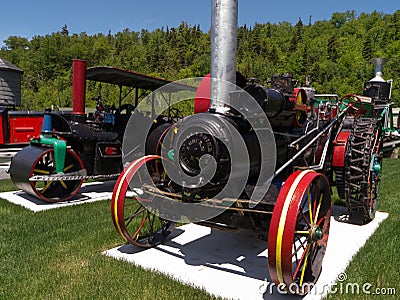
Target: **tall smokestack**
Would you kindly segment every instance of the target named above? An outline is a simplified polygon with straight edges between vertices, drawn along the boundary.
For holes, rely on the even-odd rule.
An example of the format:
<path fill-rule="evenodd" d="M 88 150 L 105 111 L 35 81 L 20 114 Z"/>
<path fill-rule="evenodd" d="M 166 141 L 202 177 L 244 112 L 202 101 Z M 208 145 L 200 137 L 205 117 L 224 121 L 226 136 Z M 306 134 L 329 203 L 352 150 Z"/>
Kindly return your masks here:
<path fill-rule="evenodd" d="M 73 114 L 81 115 L 85 115 L 85 101 L 86 79 L 86 63 L 84 60 L 74 59 L 73 62 L 73 96 L 72 94 L 73 102 Z"/>
<path fill-rule="evenodd" d="M 386 61 L 386 59 L 384 58 L 373 58 L 372 60 L 371 58 L 371 63 L 374 64 L 375 68 L 375 77 L 369 81 L 378 82 L 384 82 L 386 81 L 382 78 L 383 72 L 383 66 Z"/>
<path fill-rule="evenodd" d="M 229 104 L 229 95 L 233 90 L 231 85 L 227 84 L 223 84 L 222 80 L 229 83 L 236 84 L 236 67 L 237 45 L 238 10 L 238 0 L 212 0 L 211 44 L 211 99 L 210 108 L 223 112 L 224 110 L 224 103 Z"/>

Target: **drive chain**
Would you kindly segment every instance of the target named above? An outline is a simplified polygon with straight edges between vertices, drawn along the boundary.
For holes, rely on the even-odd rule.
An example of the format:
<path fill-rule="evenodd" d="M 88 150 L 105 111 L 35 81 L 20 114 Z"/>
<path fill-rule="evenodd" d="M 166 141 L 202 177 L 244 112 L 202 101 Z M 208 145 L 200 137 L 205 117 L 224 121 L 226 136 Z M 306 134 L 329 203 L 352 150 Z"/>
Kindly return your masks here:
<path fill-rule="evenodd" d="M 102 180 L 108 179 L 112 179 L 116 178 L 121 174 L 119 173 L 115 174 L 101 175 L 68 175 L 64 174 L 60 175 L 36 175 L 29 178 L 29 181 L 46 181 L 44 182 L 53 181 L 76 181 L 80 180 L 97 179 L 104 179 Z"/>

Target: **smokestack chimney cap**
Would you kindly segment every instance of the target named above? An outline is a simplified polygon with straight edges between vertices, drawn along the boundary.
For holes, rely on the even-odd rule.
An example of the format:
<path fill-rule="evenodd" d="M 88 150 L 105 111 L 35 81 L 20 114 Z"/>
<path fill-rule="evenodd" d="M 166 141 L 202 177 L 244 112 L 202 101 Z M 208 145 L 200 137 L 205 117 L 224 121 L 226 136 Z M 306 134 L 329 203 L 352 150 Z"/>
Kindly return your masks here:
<path fill-rule="evenodd" d="M 376 82 L 387 82 L 382 78 L 383 72 L 383 66 L 387 59 L 383 58 L 373 58 L 372 60 L 371 58 L 371 63 L 374 64 L 375 68 L 375 77 L 369 81 Z"/>

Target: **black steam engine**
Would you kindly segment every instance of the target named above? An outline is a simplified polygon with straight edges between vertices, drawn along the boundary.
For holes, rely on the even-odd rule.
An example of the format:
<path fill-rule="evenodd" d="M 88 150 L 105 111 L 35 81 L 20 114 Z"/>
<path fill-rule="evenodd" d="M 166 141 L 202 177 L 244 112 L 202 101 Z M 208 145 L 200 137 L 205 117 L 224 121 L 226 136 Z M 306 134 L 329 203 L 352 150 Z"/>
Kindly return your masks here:
<path fill-rule="evenodd" d="M 111 207 L 114 224 L 117 230 L 126 241 L 142 247 L 150 247 L 163 242 L 178 222 L 199 222 L 206 225 L 245 228 L 257 231 L 260 237 L 268 238 L 268 256 L 271 279 L 275 282 L 295 286 L 292 292 L 304 294 L 309 292 L 310 284 L 318 279 L 329 236 L 332 186 L 337 186 L 339 197 L 346 200 L 350 221 L 365 224 L 374 218 L 379 195 L 382 160 L 382 123 L 392 104 L 387 100 L 388 94 L 380 89 L 378 99 L 370 96 L 346 95 L 340 98 L 336 95 L 319 95 L 311 88 L 295 88 L 296 82 L 291 75 L 273 76 L 269 87 L 262 85 L 255 79 L 251 79 L 240 88 L 229 91 L 229 100 L 215 107 L 212 102 L 209 109 L 185 118 L 165 130 L 159 142 L 160 154 L 134 158 L 120 176 L 115 186 Z M 201 90 L 210 90 L 210 78 L 205 78 L 200 84 L 195 101 L 204 101 Z"/>
<path fill-rule="evenodd" d="M 122 145 L 125 129 L 130 117 L 138 104 L 140 96 L 139 91 L 146 94 L 172 82 L 166 80 L 112 67 L 94 67 L 86 69 L 86 62 L 81 60 L 73 60 L 73 111 L 52 111 L 48 108 L 44 114 L 40 136 L 33 138 L 28 146 L 24 148 L 13 157 L 10 167 L 10 176 L 15 186 L 31 195 L 48 202 L 56 202 L 69 200 L 78 193 L 83 182 L 88 179 L 105 180 L 118 177 L 123 168 L 122 161 Z M 107 106 L 98 95 L 96 99 L 97 103 L 95 111 L 85 114 L 86 80 L 95 81 L 115 85 L 120 88 L 119 107 Z M 159 116 L 154 121 L 151 131 L 159 126 L 171 125 L 175 118 L 179 118 L 179 111 L 168 111 L 166 115 Z M 126 86 L 127 94 L 135 92 L 135 103 L 122 103 L 124 96 L 121 90 Z M 152 112 L 150 107 L 146 117 L 152 119 Z M 175 84 L 173 89 L 180 89 L 179 85 Z M 155 150 L 149 149 L 150 153 Z"/>
<path fill-rule="evenodd" d="M 267 154 L 271 157 L 276 150 L 276 167 L 280 168 L 285 162 L 297 152 L 296 147 L 287 147 L 295 138 L 304 131 L 303 127 L 307 120 L 307 96 L 305 90 L 301 89 L 294 90 L 293 83 L 295 82 L 291 75 L 273 77 L 270 88 L 266 88 L 253 80 L 240 91 L 232 92 L 230 96 L 231 109 L 220 114 L 211 108 L 208 115 L 194 116 L 177 125 L 179 132 L 176 140 L 178 145 L 182 141 L 179 151 L 179 164 L 189 176 L 196 176 L 200 173 L 199 158 L 204 155 L 209 155 L 215 158 L 218 172 L 215 177 L 210 183 L 219 186 L 224 186 L 231 170 L 231 163 L 227 146 L 222 142 L 230 137 L 230 127 L 223 125 L 228 123 L 238 131 L 246 146 L 249 156 L 250 169 L 249 182 L 255 183 L 260 175 L 260 168 L 263 162 L 270 160 L 270 157 L 262 159 L 261 147 L 265 145 L 260 144 L 254 125 L 260 130 L 264 129 L 266 135 L 274 133 L 276 149 L 269 147 L 272 152 Z M 298 159 L 302 161 L 301 165 L 305 164 L 312 165 L 311 153 L 308 152 Z M 284 171 L 280 176 L 283 182 L 287 175 Z M 270 131 L 264 128 L 268 125 L 262 123 L 269 121 Z M 306 129 L 310 130 L 313 124 L 309 123 Z M 306 143 L 310 139 L 304 139 L 302 145 Z M 196 131 L 201 131 L 201 134 L 196 134 Z M 243 175 L 237 174 L 238 178 Z"/>

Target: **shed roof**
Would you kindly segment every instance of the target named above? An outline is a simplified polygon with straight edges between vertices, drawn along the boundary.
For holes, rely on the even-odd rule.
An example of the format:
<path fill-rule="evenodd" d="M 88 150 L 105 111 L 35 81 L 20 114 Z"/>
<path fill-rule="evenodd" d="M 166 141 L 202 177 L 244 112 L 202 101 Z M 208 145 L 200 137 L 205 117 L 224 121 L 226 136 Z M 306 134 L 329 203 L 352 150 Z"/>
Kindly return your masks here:
<path fill-rule="evenodd" d="M 23 73 L 23 70 L 12 64 L 6 60 L 0 57 L 0 69 L 6 70 L 10 70 L 18 72 Z"/>

